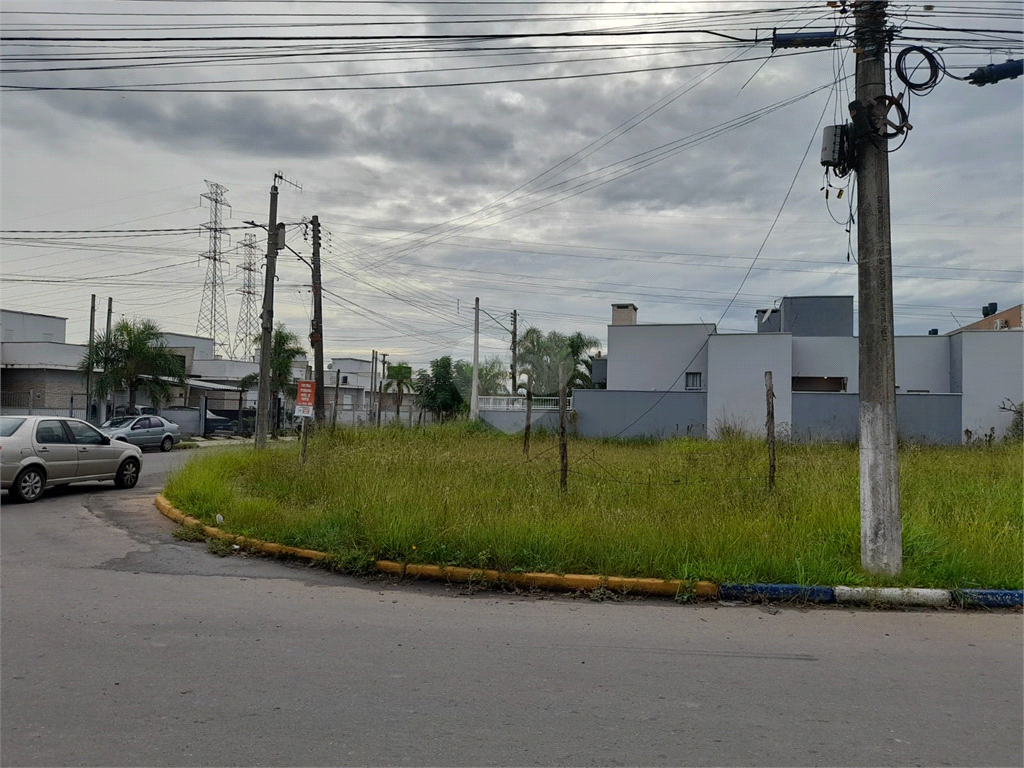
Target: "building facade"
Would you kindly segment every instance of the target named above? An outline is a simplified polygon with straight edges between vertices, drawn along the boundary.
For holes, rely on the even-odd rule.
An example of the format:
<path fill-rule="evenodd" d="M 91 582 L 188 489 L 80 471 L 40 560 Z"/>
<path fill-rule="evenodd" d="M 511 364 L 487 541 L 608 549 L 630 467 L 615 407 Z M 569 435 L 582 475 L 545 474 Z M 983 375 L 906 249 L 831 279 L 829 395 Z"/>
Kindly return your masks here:
<path fill-rule="evenodd" d="M 705 435 L 715 437 L 729 430 L 764 435 L 766 412 L 766 372 L 772 372 L 776 431 L 800 441 L 859 439 L 859 351 L 852 296 L 785 297 L 778 307 L 757 311 L 751 333 L 719 333 L 714 324 L 638 324 L 636 305 L 613 304 L 613 322 L 608 328 L 606 390 L 577 390 L 572 397 L 577 429 L 584 437 Z M 1000 318 L 994 310 L 982 325 L 972 324 L 939 337 L 936 330 L 924 336 L 895 337 L 897 427 L 901 438 L 916 442 L 952 444 L 990 435 L 1002 438 L 1013 417 L 1002 405 L 1024 401 L 1024 332 L 1010 321 L 1021 311 L 1017 306 Z"/>

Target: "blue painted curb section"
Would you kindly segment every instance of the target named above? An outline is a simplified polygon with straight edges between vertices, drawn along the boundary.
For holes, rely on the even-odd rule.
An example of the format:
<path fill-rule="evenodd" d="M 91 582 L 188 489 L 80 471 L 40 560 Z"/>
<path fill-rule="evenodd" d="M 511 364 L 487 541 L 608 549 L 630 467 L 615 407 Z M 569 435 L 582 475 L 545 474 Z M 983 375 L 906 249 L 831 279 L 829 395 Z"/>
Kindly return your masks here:
<path fill-rule="evenodd" d="M 789 601 L 825 604 L 835 603 L 856 605 L 937 607 L 954 606 L 999 608 L 1024 606 L 1024 590 L 966 589 L 954 590 L 911 588 L 835 587 L 805 586 L 793 584 L 774 584 L 754 583 L 750 584 L 724 584 L 719 586 L 718 597 L 722 600 L 753 601 Z"/>
<path fill-rule="evenodd" d="M 724 584 L 719 586 L 718 598 L 725 600 L 759 600 L 782 601 L 798 601 L 820 603 L 832 603 L 836 602 L 834 591 L 831 587 L 804 586 L 793 584 L 773 584 L 756 583 L 752 584 Z"/>
<path fill-rule="evenodd" d="M 953 600 L 961 604 L 968 606 L 995 607 L 1009 607 L 1024 606 L 1024 590 L 965 589 L 953 591 L 952 596 Z"/>

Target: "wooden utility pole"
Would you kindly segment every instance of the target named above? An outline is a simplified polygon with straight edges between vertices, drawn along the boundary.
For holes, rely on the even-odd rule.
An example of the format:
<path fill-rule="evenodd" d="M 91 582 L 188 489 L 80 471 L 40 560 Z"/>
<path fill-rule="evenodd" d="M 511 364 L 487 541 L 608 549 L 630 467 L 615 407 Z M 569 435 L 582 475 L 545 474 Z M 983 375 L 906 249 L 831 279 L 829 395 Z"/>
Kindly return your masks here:
<path fill-rule="evenodd" d="M 862 568 L 871 573 L 898 575 L 902 569 L 902 527 L 900 510 L 897 446 L 892 275 L 887 140 L 875 126 L 883 124 L 888 105 L 885 98 L 886 3 L 876 0 L 853 3 L 856 22 L 856 98 L 854 122 L 857 157 L 858 227 L 859 381 L 861 552 Z"/>
<path fill-rule="evenodd" d="M 474 421 L 479 420 L 479 329 L 480 307 L 479 296 L 475 300 L 474 331 L 473 362 L 470 404 L 470 419 Z"/>
<path fill-rule="evenodd" d="M 560 463 L 560 488 L 563 493 L 567 491 L 568 456 L 567 449 L 567 377 L 565 373 L 565 362 L 559 364 L 558 376 L 559 394 L 559 441 Z"/>
<path fill-rule="evenodd" d="M 322 287 L 321 260 L 320 256 L 321 242 L 321 231 L 318 215 L 311 218 L 313 247 L 312 252 L 312 273 L 313 311 L 312 330 L 310 334 L 310 339 L 314 354 L 314 379 L 315 383 L 314 406 L 314 417 L 316 425 L 322 424 L 325 418 L 324 371 L 323 340 Z"/>
<path fill-rule="evenodd" d="M 769 490 L 774 489 L 776 469 L 776 438 L 774 404 L 773 375 L 771 371 L 765 371 L 766 399 L 766 426 L 769 455 L 769 463 L 768 484 Z"/>
<path fill-rule="evenodd" d="M 259 367 L 259 377 L 255 432 L 255 446 L 257 450 L 266 448 L 268 435 L 273 420 L 270 387 L 270 378 L 274 308 L 274 289 L 277 253 L 279 245 L 277 219 L 278 195 L 277 176 L 276 174 L 270 192 L 270 203 L 264 292 L 261 319 L 261 341 Z"/>

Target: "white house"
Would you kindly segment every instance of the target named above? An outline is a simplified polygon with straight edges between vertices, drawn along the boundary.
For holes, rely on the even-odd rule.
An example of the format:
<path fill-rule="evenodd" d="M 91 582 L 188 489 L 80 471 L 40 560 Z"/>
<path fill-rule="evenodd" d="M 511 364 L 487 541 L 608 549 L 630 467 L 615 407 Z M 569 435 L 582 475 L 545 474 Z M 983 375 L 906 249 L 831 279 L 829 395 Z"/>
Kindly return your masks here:
<path fill-rule="evenodd" d="M 714 436 L 727 427 L 763 434 L 766 408 L 765 372 L 772 371 L 776 424 L 797 439 L 856 439 L 858 431 L 858 339 L 853 334 L 853 296 L 785 297 L 778 308 L 757 311 L 751 333 L 720 333 L 713 324 L 638 324 L 635 304 L 614 304 L 607 346 L 607 390 L 576 390 L 573 400 L 579 432 L 589 436 L 704 434 Z M 1021 315 L 1016 307 L 985 325 L 974 324 L 939 337 L 936 330 L 924 336 L 896 336 L 895 341 L 898 429 L 903 438 L 927 442 L 952 443 L 987 434 L 1003 435 L 1013 417 L 1000 404 L 1024 401 L 1024 331 L 1012 319 Z"/>

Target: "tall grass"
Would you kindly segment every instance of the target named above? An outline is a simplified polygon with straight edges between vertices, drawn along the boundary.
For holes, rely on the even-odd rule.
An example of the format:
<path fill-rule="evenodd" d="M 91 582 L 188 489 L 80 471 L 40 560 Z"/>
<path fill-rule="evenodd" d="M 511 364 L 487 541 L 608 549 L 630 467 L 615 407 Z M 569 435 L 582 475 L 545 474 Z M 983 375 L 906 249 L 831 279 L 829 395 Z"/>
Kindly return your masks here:
<path fill-rule="evenodd" d="M 198 457 L 170 479 L 165 494 L 180 509 L 209 523 L 220 512 L 229 531 L 257 538 L 326 551 L 346 560 L 356 556 L 498 569 L 749 582 L 1015 588 L 1022 587 L 1022 450 L 1019 444 L 988 448 L 906 447 L 900 453 L 905 563 L 899 579 L 866 576 L 860 569 L 858 453 L 849 445 L 779 445 L 776 489 L 767 490 L 767 451 L 761 441 L 738 438 L 715 441 L 681 439 L 653 442 L 572 441 L 568 494 L 559 492 L 557 438 L 537 435 L 528 461 L 522 456 L 521 439 L 454 424 L 415 429 L 321 431 L 310 439 L 308 464 L 299 465 L 298 447 L 292 444 L 260 452 L 248 450 L 219 451 Z"/>

